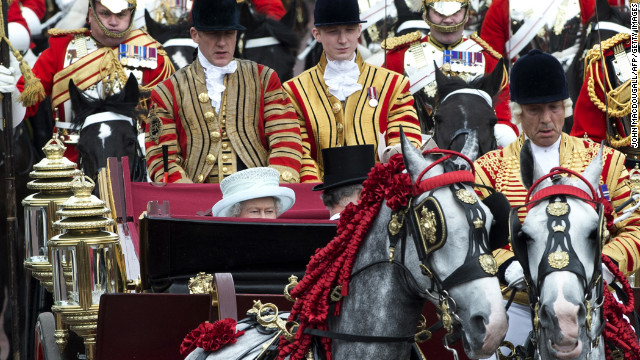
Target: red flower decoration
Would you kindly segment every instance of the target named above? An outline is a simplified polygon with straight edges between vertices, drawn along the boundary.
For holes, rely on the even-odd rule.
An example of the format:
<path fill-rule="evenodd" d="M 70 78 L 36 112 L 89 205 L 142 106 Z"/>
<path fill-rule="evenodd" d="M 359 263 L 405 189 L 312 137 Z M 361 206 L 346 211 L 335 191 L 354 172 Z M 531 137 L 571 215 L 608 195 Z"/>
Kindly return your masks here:
<path fill-rule="evenodd" d="M 217 350 L 228 344 L 232 344 L 236 342 L 238 337 L 244 334 L 244 331 L 236 331 L 236 321 L 230 318 L 227 318 L 213 323 L 206 322 L 202 323 L 185 337 L 180 347 L 180 352 L 183 357 L 187 356 L 199 346 L 208 352 Z"/>

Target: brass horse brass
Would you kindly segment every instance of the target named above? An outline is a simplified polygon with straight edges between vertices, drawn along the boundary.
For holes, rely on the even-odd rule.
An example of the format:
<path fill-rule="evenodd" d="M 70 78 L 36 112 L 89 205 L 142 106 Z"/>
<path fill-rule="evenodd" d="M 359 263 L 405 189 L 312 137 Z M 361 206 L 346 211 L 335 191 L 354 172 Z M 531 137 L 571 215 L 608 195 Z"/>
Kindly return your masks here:
<path fill-rule="evenodd" d="M 550 266 L 557 269 L 561 269 L 565 267 L 569 264 L 569 255 L 567 252 L 563 251 L 556 251 L 548 255 L 548 261 Z"/>

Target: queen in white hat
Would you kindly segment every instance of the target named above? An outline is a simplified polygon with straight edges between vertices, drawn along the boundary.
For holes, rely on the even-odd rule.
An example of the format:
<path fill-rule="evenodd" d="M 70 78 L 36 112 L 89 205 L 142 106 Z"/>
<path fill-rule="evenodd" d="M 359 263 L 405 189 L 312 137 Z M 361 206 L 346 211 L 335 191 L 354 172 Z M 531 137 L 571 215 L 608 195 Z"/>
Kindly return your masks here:
<path fill-rule="evenodd" d="M 292 207 L 295 201 L 295 192 L 288 188 L 279 186 L 279 174 L 276 169 L 264 167 L 258 167 L 240 171 L 224 179 L 220 185 L 223 196 L 212 208 L 212 216 L 217 217 L 267 218 L 275 219 Z"/>

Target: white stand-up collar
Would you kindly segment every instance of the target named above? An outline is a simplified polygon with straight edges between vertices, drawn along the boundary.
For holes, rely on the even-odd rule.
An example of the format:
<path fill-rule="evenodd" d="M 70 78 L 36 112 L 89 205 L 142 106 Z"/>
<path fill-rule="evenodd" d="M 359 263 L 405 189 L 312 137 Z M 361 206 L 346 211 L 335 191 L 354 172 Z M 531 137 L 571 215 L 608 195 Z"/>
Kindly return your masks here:
<path fill-rule="evenodd" d="M 198 48 L 198 58 L 204 70 L 207 90 L 209 96 L 211 100 L 211 103 L 217 113 L 219 113 L 222 98 L 222 94 L 226 88 L 224 85 L 224 77 L 228 74 L 234 73 L 237 69 L 237 62 L 233 60 L 223 67 L 219 67 L 214 65 L 209 62 Z"/>

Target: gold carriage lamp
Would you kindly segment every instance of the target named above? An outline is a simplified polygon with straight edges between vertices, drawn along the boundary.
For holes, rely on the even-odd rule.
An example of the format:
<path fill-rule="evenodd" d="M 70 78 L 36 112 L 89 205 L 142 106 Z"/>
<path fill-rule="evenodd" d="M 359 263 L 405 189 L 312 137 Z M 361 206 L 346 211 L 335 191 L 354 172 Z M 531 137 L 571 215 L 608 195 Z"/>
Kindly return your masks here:
<path fill-rule="evenodd" d="M 106 217 L 110 212 L 103 201 L 91 194 L 95 184 L 91 179 L 85 176 L 81 176 L 74 179 L 71 186 L 74 195 L 64 202 L 57 213 L 62 219 L 55 222 L 52 228 L 63 230 L 61 234 L 54 236 L 49 242 L 53 270 L 54 298 L 53 312 L 61 315 L 62 321 L 73 331 L 84 339 L 87 360 L 94 359 L 99 305 L 101 294 L 122 292 L 126 281 L 126 272 L 118 235 L 103 229 L 113 225 L 114 221 Z"/>
<path fill-rule="evenodd" d="M 61 141 L 54 137 L 42 149 L 47 157 L 34 166 L 33 170 L 29 176 L 34 179 L 27 184 L 27 189 L 40 191 L 21 200 L 24 209 L 25 231 L 25 253 L 24 266 L 49 292 L 53 292 L 52 269 L 49 260 L 48 242 L 49 238 L 57 234 L 52 228 L 58 206 L 72 196 L 71 185 L 74 177 L 83 173 L 76 168 L 76 164 L 63 157 L 66 148 Z"/>

